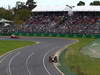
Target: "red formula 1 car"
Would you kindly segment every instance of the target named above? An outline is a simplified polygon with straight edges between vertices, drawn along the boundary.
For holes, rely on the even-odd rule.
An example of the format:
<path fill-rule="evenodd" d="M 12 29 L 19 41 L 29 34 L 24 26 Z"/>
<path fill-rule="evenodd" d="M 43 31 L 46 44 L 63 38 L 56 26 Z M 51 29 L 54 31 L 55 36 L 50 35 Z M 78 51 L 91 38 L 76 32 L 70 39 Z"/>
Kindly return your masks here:
<path fill-rule="evenodd" d="M 19 37 L 13 34 L 13 35 L 10 36 L 10 38 L 15 39 L 19 39 Z"/>
<path fill-rule="evenodd" d="M 49 56 L 49 62 L 52 63 L 57 63 L 57 56 Z"/>

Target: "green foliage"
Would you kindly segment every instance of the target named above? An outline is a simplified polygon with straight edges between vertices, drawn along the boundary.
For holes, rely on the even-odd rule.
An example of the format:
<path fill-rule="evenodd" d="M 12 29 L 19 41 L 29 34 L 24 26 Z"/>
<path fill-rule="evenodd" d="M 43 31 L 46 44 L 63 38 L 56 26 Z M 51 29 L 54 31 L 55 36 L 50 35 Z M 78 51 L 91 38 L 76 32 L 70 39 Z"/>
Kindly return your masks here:
<path fill-rule="evenodd" d="M 96 5 L 94 6 L 99 5 L 100 5 L 100 1 L 94 1 L 89 4 L 91 5 Z"/>
<path fill-rule="evenodd" d="M 35 1 L 33 0 L 27 0 L 26 5 L 27 6 L 29 10 L 31 10 L 37 6 Z"/>
<path fill-rule="evenodd" d="M 74 75 L 100 75 L 100 66 L 99 68 L 100 63 L 100 59 L 96 58 L 93 58 L 85 55 L 80 52 L 81 49 L 85 46 L 89 44 L 96 39 L 77 39 L 80 41 L 78 43 L 74 44 L 69 47 L 68 48 L 67 52 L 66 49 L 62 54 L 61 52 L 60 59 L 61 66 L 60 67 L 62 70 L 65 74 L 65 75 L 69 75 L 64 71 L 63 70 L 67 70 L 68 69 L 65 69 L 69 67 L 72 72 L 76 72 L 75 73 Z"/>
<path fill-rule="evenodd" d="M 36 6 L 36 2 L 33 0 L 27 0 L 26 4 L 23 2 L 19 2 L 21 1 L 16 2 L 16 7 L 12 9 L 14 12 L 14 19 L 16 24 L 22 24 L 30 17 L 32 12 L 31 12 L 33 8 L 37 7 Z"/>
<path fill-rule="evenodd" d="M 81 1 L 76 5 L 79 6 L 84 6 L 85 4 L 85 2 Z"/>
<path fill-rule="evenodd" d="M 23 9 L 24 8 L 25 10 L 26 6 L 24 2 L 17 1 L 16 4 L 16 9 L 18 10 L 19 9 Z"/>
<path fill-rule="evenodd" d="M 6 19 L 15 21 L 16 24 L 22 24 L 31 16 L 32 10 L 32 9 L 36 7 L 36 2 L 33 0 L 27 0 L 27 2 L 26 3 L 18 1 L 16 3 L 16 7 L 13 8 L 9 10 L 2 8 L 0 8 L 0 18 L 5 18 Z"/>
<path fill-rule="evenodd" d="M 0 18 L 3 18 L 11 20 L 13 16 L 11 11 L 9 10 L 3 9 L 5 8 L 0 8 Z"/>
<path fill-rule="evenodd" d="M 31 12 L 27 9 L 19 9 L 21 10 L 16 10 L 14 17 L 15 17 L 15 22 L 16 20 L 17 24 L 20 24 L 22 22 L 26 21 L 31 15 Z M 20 23 L 19 22 L 20 20 Z"/>
<path fill-rule="evenodd" d="M 15 6 L 16 10 L 23 9 L 27 9 L 31 11 L 33 11 L 31 10 L 37 6 L 35 1 L 33 0 L 27 0 L 27 2 L 26 3 L 19 1 L 16 2 L 16 8 Z"/>

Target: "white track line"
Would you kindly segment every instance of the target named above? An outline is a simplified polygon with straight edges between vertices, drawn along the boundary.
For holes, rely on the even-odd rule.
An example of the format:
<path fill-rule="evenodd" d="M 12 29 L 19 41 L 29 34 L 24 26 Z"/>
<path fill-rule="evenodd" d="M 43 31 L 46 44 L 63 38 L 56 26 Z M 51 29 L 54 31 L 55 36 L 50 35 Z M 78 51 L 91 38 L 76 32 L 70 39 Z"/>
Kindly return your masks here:
<path fill-rule="evenodd" d="M 51 75 L 47 68 L 45 64 L 45 59 L 48 54 L 56 49 L 57 48 L 52 48 L 54 49 L 50 50 L 46 53 L 45 54 L 43 58 L 43 65 L 48 74 Z"/>
<path fill-rule="evenodd" d="M 9 65 L 9 71 L 10 75 L 12 75 L 11 68 L 11 64 L 14 58 L 18 56 L 21 52 L 16 53 L 10 60 L 9 63 L 8 67 Z"/>
<path fill-rule="evenodd" d="M 17 48 L 10 51 L 0 56 L 0 61 L 5 57 L 7 57 L 8 55 L 13 54 L 14 52 L 19 51 L 21 49 L 25 48 L 25 47 L 29 47 L 30 46 L 20 47 L 20 48 Z M 2 57 L 3 57 L 3 58 Z M 2 59 L 1 59 L 2 58 Z"/>
<path fill-rule="evenodd" d="M 31 75 L 31 73 L 28 67 L 28 62 L 30 58 L 35 54 L 33 52 L 31 55 L 30 54 L 26 60 L 26 64 L 27 70 L 29 74 L 30 75 Z"/>
<path fill-rule="evenodd" d="M 4 60 L 8 55 L 12 54 L 13 52 L 19 51 L 20 49 L 26 48 L 28 47 L 34 45 L 33 43 L 32 45 L 24 46 L 24 47 L 16 48 L 16 49 L 14 49 L 0 56 L 0 63 L 1 63 L 1 60 Z M 36 42 L 36 44 L 39 44 L 40 42 Z M 3 57 L 3 58 L 2 57 Z M 2 59 L 1 58 L 2 58 Z"/>
<path fill-rule="evenodd" d="M 8 55 L 4 56 L 0 61 L 0 65 L 6 58 L 10 55 Z M 13 53 L 8 53 L 11 54 Z"/>

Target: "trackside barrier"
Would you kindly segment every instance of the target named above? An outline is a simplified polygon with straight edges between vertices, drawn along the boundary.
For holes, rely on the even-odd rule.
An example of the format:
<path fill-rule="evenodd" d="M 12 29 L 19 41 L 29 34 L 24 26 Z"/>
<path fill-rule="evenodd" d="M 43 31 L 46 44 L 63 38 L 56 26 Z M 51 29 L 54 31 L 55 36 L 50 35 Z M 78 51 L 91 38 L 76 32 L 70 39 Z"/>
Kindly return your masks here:
<path fill-rule="evenodd" d="M 1 33 L 0 32 L 0 36 L 10 36 L 12 33 L 7 34 Z"/>
<path fill-rule="evenodd" d="M 66 34 L 52 33 L 26 33 L 18 32 L 16 33 L 4 34 L 0 34 L 0 36 L 8 36 L 12 34 L 14 34 L 18 36 L 28 36 L 41 37 L 63 37 L 76 38 L 100 38 L 100 34 Z"/>
<path fill-rule="evenodd" d="M 100 34 L 65 34 L 51 33 L 12 33 L 19 36 L 28 36 L 41 37 L 63 37 L 76 38 L 100 38 Z"/>

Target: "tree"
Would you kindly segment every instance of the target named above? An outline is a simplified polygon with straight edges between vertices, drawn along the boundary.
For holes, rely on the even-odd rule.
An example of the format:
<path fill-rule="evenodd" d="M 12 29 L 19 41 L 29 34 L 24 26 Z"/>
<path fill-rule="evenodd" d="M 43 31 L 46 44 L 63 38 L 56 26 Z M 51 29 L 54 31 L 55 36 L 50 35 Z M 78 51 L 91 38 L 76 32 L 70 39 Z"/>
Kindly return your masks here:
<path fill-rule="evenodd" d="M 7 19 L 12 20 L 12 18 L 13 16 L 11 11 L 9 10 L 3 9 L 5 8 L 0 8 L 0 18 L 4 18 Z"/>
<path fill-rule="evenodd" d="M 89 4 L 91 5 L 96 5 L 94 6 L 99 5 L 100 5 L 100 1 L 94 1 Z"/>
<path fill-rule="evenodd" d="M 24 2 L 17 1 L 16 4 L 16 8 L 15 6 L 16 10 L 20 9 L 27 8 Z"/>
<path fill-rule="evenodd" d="M 31 10 L 37 6 L 36 4 L 37 3 L 33 1 L 35 0 L 27 0 L 26 3 L 19 1 L 16 2 L 16 7 L 13 9 L 17 10 L 22 9 L 27 9 L 31 11 Z"/>
<path fill-rule="evenodd" d="M 84 6 L 85 4 L 86 3 L 82 1 L 78 1 L 80 2 L 76 5 L 79 6 Z"/>
<path fill-rule="evenodd" d="M 16 10 L 15 15 L 15 20 L 17 24 L 24 22 L 31 16 L 31 11 L 27 9 L 19 9 L 21 10 Z M 20 22 L 19 23 L 19 21 L 20 21 Z"/>
<path fill-rule="evenodd" d="M 16 23 L 17 24 L 21 24 L 25 22 L 28 18 L 30 18 L 32 11 L 32 9 L 36 7 L 36 2 L 33 1 L 35 0 L 27 0 L 27 2 L 26 3 L 19 1 L 16 2 L 16 8 L 15 6 L 12 10 L 12 14 L 14 15 L 14 20 Z"/>
<path fill-rule="evenodd" d="M 37 6 L 35 1 L 33 0 L 27 0 L 26 5 L 29 10 L 31 10 Z"/>

